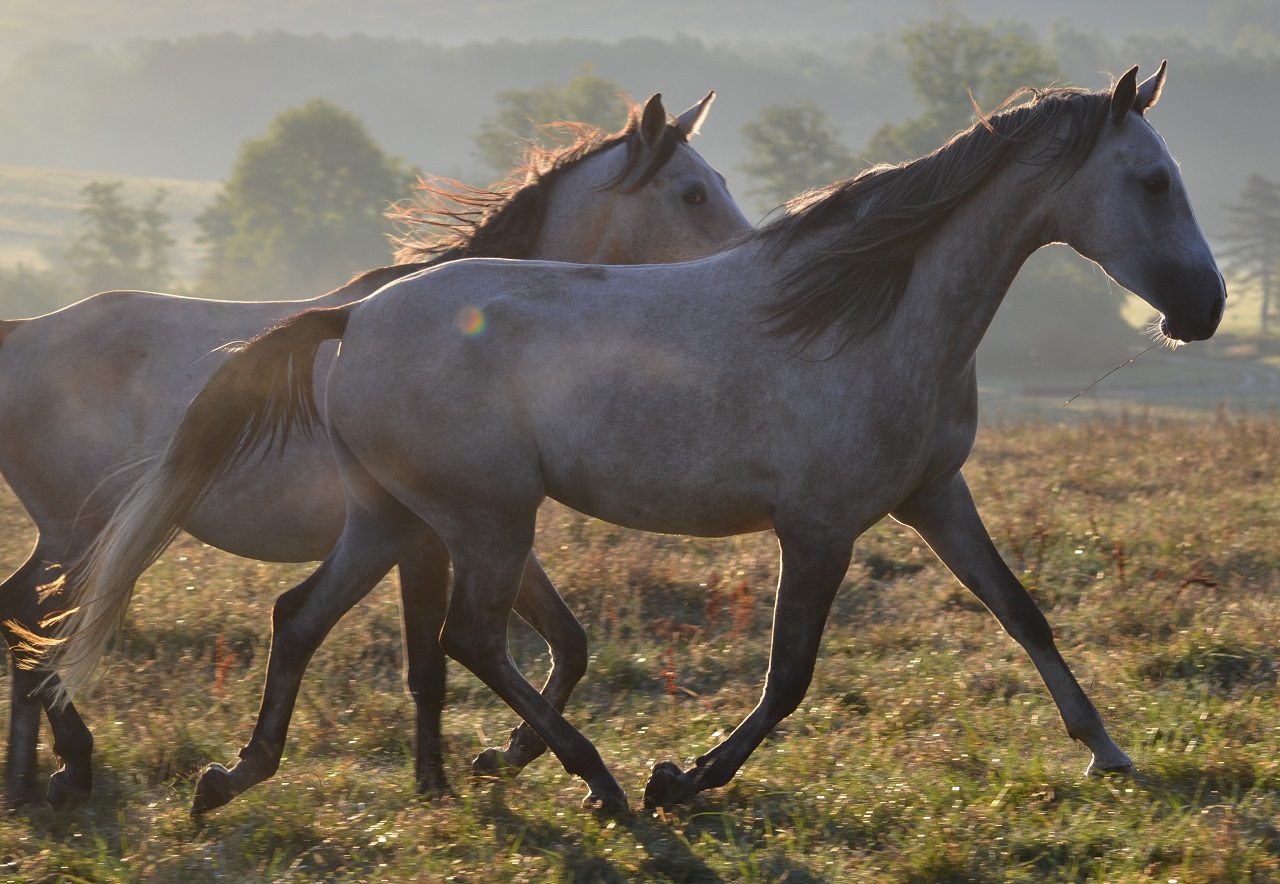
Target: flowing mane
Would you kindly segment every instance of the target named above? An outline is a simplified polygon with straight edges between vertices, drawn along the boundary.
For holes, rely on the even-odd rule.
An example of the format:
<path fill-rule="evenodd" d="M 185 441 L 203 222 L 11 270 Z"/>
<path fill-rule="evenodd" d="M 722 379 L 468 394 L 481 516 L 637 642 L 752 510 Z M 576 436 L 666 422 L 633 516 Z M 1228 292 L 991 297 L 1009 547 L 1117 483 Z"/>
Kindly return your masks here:
<path fill-rule="evenodd" d="M 549 195 L 556 181 L 573 165 L 620 144 L 626 144 L 627 156 L 622 170 L 601 189 L 620 187 L 634 175 L 634 179 L 622 192 L 629 193 L 644 187 L 672 156 L 677 146 L 688 139 L 675 123 L 666 125 L 661 141 L 643 169 L 636 170 L 644 153 L 640 148 L 641 107 L 628 99 L 628 121 L 621 131 L 610 135 L 595 126 L 574 122 L 557 122 L 541 128 L 573 140 L 558 147 L 546 148 L 530 140 L 519 165 L 501 181 L 485 190 L 444 178 L 418 179 L 413 200 L 396 205 L 387 216 L 405 232 L 395 240 L 397 263 L 434 263 L 475 256 L 522 259 L 529 257 L 540 233 Z"/>
<path fill-rule="evenodd" d="M 1041 91 L 1021 89 L 998 109 L 926 156 L 897 166 L 878 165 L 848 180 L 796 196 L 788 205 L 788 212 L 754 234 L 778 255 L 798 241 L 842 225 L 848 231 L 821 256 L 789 271 L 783 281 L 783 294 L 767 311 L 766 320 L 779 336 L 796 336 L 801 350 L 829 328 L 840 326 L 839 349 L 870 334 L 892 316 L 908 285 L 916 253 L 953 211 L 1007 164 L 1015 160 L 1051 170 L 1060 184 L 1072 175 L 1089 156 L 1107 118 L 1110 93 L 1060 87 Z M 1043 138 L 1045 147 L 1025 156 L 1021 148 Z"/>

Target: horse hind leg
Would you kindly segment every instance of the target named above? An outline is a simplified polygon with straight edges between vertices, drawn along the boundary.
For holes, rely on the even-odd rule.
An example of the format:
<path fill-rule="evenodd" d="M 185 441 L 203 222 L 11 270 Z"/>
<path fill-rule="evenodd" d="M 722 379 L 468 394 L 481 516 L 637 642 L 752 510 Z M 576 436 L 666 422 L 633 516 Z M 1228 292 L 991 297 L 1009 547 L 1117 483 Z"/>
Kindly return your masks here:
<path fill-rule="evenodd" d="M 568 772 L 581 777 L 591 789 L 583 804 L 606 813 L 627 813 L 626 795 L 606 767 L 594 746 L 565 720 L 560 711 L 522 676 L 510 658 L 507 645 L 507 620 L 516 597 L 531 548 L 535 507 L 524 517 L 498 518 L 484 527 L 473 522 L 449 545 L 454 555 L 454 587 L 441 640 L 446 653 L 463 664 L 504 700 L 548 745 Z"/>
<path fill-rule="evenodd" d="M 37 801 L 39 721 L 42 709 L 48 718 L 53 736 L 53 750 L 61 765 L 51 776 L 47 793 L 49 802 L 56 806 L 87 799 L 91 793 L 93 781 L 92 771 L 93 737 L 74 705 L 56 703 L 58 680 L 57 673 L 40 665 L 32 669 L 20 668 L 14 660 L 11 665 L 11 713 L 5 776 L 5 804 L 11 807 Z M 43 615 L 39 601 L 39 587 L 55 579 L 58 571 L 46 563 L 38 546 L 25 564 L 0 585 L 0 624 L 15 622 L 26 625 L 37 624 Z M 20 641 L 7 625 L 1 628 L 11 653 Z"/>
<path fill-rule="evenodd" d="M 194 817 L 226 804 L 243 791 L 273 776 L 281 761 L 288 729 L 300 685 L 311 656 L 337 621 L 373 588 L 390 569 L 424 541 L 428 527 L 388 496 L 376 509 L 349 504 L 347 521 L 337 545 L 314 574 L 278 599 L 272 614 L 272 637 L 267 676 L 257 721 L 250 741 L 239 753 L 239 760 L 229 767 L 214 763 L 205 768 L 198 781 L 191 812 Z"/>
<path fill-rule="evenodd" d="M 415 782 L 419 794 L 435 796 L 453 795 L 444 769 L 441 718 L 446 686 L 446 659 L 439 641 L 448 601 L 449 555 L 443 543 L 433 531 L 426 541 L 398 563 L 399 572 L 404 645 L 406 654 L 406 680 L 408 691 L 414 703 L 416 721 Z"/>
<path fill-rule="evenodd" d="M 547 641 L 552 657 L 552 668 L 541 691 L 556 710 L 563 712 L 572 691 L 585 673 L 588 663 L 588 647 L 586 631 L 558 593 L 535 555 L 530 555 L 523 574 L 520 590 L 513 610 Z M 472 763 L 472 773 L 479 776 L 513 775 L 547 751 L 547 745 L 528 723 L 523 722 L 514 729 L 506 746 L 483 750 Z"/>

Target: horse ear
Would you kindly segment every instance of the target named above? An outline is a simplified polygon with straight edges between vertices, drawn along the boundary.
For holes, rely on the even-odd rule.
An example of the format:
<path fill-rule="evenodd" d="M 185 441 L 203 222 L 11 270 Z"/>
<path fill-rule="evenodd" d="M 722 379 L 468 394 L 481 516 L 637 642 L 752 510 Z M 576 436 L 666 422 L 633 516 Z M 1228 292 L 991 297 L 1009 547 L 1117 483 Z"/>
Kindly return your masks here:
<path fill-rule="evenodd" d="M 1110 104 L 1110 113 L 1112 122 L 1118 124 L 1124 121 L 1130 111 L 1134 109 L 1134 104 L 1137 94 L 1136 78 L 1139 67 L 1135 65 L 1124 74 L 1113 86 Z"/>
<path fill-rule="evenodd" d="M 654 147 L 660 142 L 667 124 L 667 115 L 661 100 L 661 93 L 655 93 L 646 103 L 643 111 L 640 128 L 641 141 L 648 147 Z"/>
<path fill-rule="evenodd" d="M 698 103 L 694 105 L 677 117 L 676 125 L 679 132 L 684 136 L 686 140 L 698 134 L 700 127 L 706 116 L 710 106 L 717 94 L 712 90 Z"/>
<path fill-rule="evenodd" d="M 1149 108 L 1155 105 L 1159 98 L 1163 88 L 1167 66 L 1167 60 L 1163 60 L 1157 72 L 1145 81 L 1138 87 L 1133 109 L 1141 115 Z"/>

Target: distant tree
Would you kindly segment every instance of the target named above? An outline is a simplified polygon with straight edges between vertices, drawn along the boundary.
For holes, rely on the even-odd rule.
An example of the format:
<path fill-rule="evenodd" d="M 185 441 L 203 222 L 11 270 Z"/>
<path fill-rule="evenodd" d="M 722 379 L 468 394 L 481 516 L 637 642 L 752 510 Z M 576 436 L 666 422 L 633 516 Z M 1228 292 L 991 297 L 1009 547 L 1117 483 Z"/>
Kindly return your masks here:
<path fill-rule="evenodd" d="M 742 126 L 742 135 L 749 157 L 742 167 L 752 181 L 746 192 L 756 199 L 758 208 L 766 212 L 782 204 L 801 191 L 848 177 L 855 171 L 856 158 L 841 140 L 839 131 L 818 107 L 807 101 L 794 104 L 766 106 L 756 118 Z"/>
<path fill-rule="evenodd" d="M 476 153 L 483 162 L 499 176 L 511 169 L 525 144 L 531 139 L 545 147 L 553 147 L 554 133 L 543 129 L 547 124 L 564 121 L 588 123 L 608 131 L 620 129 L 627 121 L 628 109 L 622 98 L 623 88 L 614 81 L 596 75 L 589 65 L 581 73 L 562 87 L 552 83 L 544 83 L 529 89 L 513 89 L 498 94 L 494 99 L 500 108 L 482 121 L 475 142 Z"/>
<path fill-rule="evenodd" d="M 358 271 L 391 262 L 387 236 L 393 230 L 383 214 L 390 203 L 408 190 L 415 176 L 400 160 L 384 154 L 357 117 L 327 101 L 315 99 L 300 107 L 286 110 L 272 120 L 265 135 L 244 142 L 230 176 L 211 207 L 196 219 L 208 254 L 199 283 L 200 293 L 228 297 L 308 297 L 342 284 Z"/>
<path fill-rule="evenodd" d="M 1268 332 L 1277 275 L 1280 270 L 1280 184 L 1254 172 L 1249 176 L 1236 204 L 1226 204 L 1229 215 L 1229 228 L 1222 238 L 1231 245 L 1219 252 L 1228 267 L 1236 271 L 1243 279 L 1257 282 L 1261 294 L 1260 315 L 1260 331 L 1265 336 Z"/>
<path fill-rule="evenodd" d="M 1075 380 L 1093 372 L 1095 378 L 1133 354 L 1134 346 L 1143 342 L 1142 336 L 1121 317 L 1125 290 L 1107 284 L 1093 265 L 1062 246 L 1039 250 L 1024 266 L 1013 283 L 978 350 L 977 365 L 981 375 L 1023 379 L 1068 376 Z"/>
<path fill-rule="evenodd" d="M 968 127 L 976 116 L 974 103 L 986 113 L 996 107 L 1020 87 L 1043 85 L 1055 76 L 1056 65 L 1049 52 L 1040 46 L 1025 27 L 1004 23 L 978 24 L 953 11 L 942 17 L 905 32 L 903 38 L 909 57 L 909 77 L 925 111 L 918 117 L 900 124 L 886 124 L 874 135 L 866 152 L 869 159 L 880 162 L 899 162 L 915 158 L 941 146 L 956 131 Z"/>
<path fill-rule="evenodd" d="M 34 316 L 56 310 L 88 294 L 87 290 L 69 281 L 67 274 L 51 269 L 30 267 L 22 262 L 12 266 L 0 267 L 0 316 L 11 318 Z"/>
<path fill-rule="evenodd" d="M 161 208 L 167 193 L 158 187 L 149 199 L 140 205 L 128 205 L 121 194 L 122 183 L 93 181 L 80 190 L 84 203 L 80 211 L 79 227 L 63 256 L 67 268 L 83 281 L 85 293 L 121 288 L 153 289 L 166 287 L 172 280 L 168 253 L 175 241 L 169 233 L 169 217 Z"/>

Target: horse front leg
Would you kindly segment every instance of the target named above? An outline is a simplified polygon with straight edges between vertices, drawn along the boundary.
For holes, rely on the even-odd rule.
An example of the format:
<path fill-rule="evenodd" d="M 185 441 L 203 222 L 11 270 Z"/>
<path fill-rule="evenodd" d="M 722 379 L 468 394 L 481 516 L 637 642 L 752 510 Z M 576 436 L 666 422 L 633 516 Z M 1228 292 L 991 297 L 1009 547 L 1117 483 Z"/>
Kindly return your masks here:
<path fill-rule="evenodd" d="M 552 668 L 540 692 L 558 712 L 563 712 L 572 690 L 585 674 L 588 663 L 588 644 L 585 630 L 558 593 L 535 555 L 531 554 L 526 564 L 519 592 L 514 605 L 515 612 L 546 640 L 552 656 Z M 505 747 L 484 749 L 472 763 L 473 775 L 484 776 L 513 775 L 547 751 L 546 744 L 528 723 L 523 722 L 514 729 Z"/>
<path fill-rule="evenodd" d="M 810 684 L 824 627 L 832 601 L 846 573 L 852 553 L 853 533 L 825 536 L 816 532 L 791 532 L 778 527 L 782 561 L 775 603 L 769 666 L 761 701 L 731 735 L 708 753 L 696 759 L 694 768 L 684 771 L 671 761 L 655 763 L 645 790 L 645 806 L 665 806 L 689 800 L 702 790 L 726 785 L 771 730 L 798 707 Z"/>
<path fill-rule="evenodd" d="M 25 670 L 15 664 L 11 668 L 11 715 L 6 760 L 5 805 L 13 807 L 37 800 L 39 721 L 42 709 L 48 718 L 53 736 L 53 749 L 61 765 L 51 776 L 48 787 L 48 801 L 56 806 L 87 799 L 92 792 L 92 770 L 93 736 L 72 703 L 56 703 L 58 675 L 43 666 Z M 39 603 L 39 587 L 55 579 L 57 572 L 45 563 L 43 555 L 38 547 L 25 564 L 0 585 L 0 624 L 15 622 L 28 626 L 38 623 L 43 615 Z M 11 651 L 20 641 L 6 625 L 2 632 Z"/>
<path fill-rule="evenodd" d="M 1006 632 L 1024 648 L 1050 692 L 1064 722 L 1068 735 L 1084 744 L 1094 753 L 1086 772 L 1133 772 L 1132 761 L 1109 736 L 1100 716 L 1056 648 L 1051 627 L 1028 592 L 1004 562 L 984 526 L 963 477 L 959 473 L 919 490 L 891 515 L 916 530 L 944 564 L 994 614 Z"/>
<path fill-rule="evenodd" d="M 469 523 L 457 529 L 456 542 L 449 543 L 454 555 L 454 587 L 441 640 L 446 653 L 465 666 L 498 695 L 534 730 L 561 762 L 566 771 L 583 779 L 591 790 L 582 804 L 605 813 L 627 813 L 627 797 L 590 741 L 568 723 L 557 708 L 522 676 L 509 655 L 507 631 L 508 620 L 530 557 L 537 501 L 526 512 L 518 510 L 508 513 L 469 513 Z"/>

